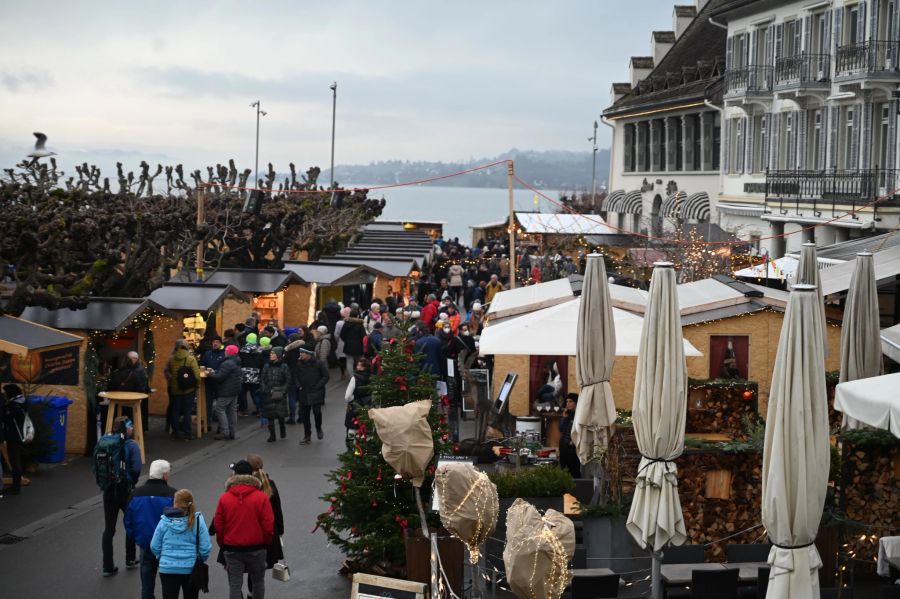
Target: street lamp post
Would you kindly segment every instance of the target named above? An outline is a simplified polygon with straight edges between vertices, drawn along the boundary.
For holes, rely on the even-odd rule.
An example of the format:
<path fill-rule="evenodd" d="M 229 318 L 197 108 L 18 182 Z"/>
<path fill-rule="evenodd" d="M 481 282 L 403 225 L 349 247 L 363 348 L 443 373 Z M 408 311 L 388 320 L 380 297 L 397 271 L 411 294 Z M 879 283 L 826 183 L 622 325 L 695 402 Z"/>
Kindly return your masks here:
<path fill-rule="evenodd" d="M 333 102 L 332 125 L 331 148 L 330 184 L 330 189 L 334 189 L 334 182 L 335 178 L 334 169 L 335 133 L 336 117 L 336 105 L 337 83 L 333 82 L 330 87 L 330 88 L 333 93 Z"/>
<path fill-rule="evenodd" d="M 255 157 L 255 163 L 253 187 L 256 188 L 258 185 L 258 167 L 259 145 L 259 139 L 260 117 L 264 116 L 268 113 L 261 110 L 261 104 L 260 99 L 250 104 L 250 107 L 256 107 L 256 134 Z"/>
<path fill-rule="evenodd" d="M 593 124 L 593 137 L 587 139 L 592 142 L 593 146 L 592 161 L 592 172 L 591 195 L 591 205 L 593 208 L 596 196 L 595 189 L 596 161 L 597 149 L 598 151 L 597 142 L 597 132 L 598 124 L 596 119 Z"/>

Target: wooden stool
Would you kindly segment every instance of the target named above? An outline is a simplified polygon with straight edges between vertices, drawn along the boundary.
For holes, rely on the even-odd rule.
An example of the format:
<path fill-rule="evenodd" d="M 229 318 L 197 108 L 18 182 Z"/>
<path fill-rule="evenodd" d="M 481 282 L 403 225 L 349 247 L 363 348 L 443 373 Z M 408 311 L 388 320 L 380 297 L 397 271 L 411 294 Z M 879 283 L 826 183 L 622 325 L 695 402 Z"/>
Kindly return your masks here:
<path fill-rule="evenodd" d="M 111 432 L 115 418 L 121 414 L 123 408 L 127 407 L 132 408 L 134 420 L 134 440 L 139 444 L 141 455 L 141 462 L 145 463 L 145 455 L 142 414 L 141 413 L 141 402 L 149 397 L 146 393 L 122 391 L 102 391 L 98 395 L 109 401 L 109 406 L 105 430 L 106 434 Z"/>

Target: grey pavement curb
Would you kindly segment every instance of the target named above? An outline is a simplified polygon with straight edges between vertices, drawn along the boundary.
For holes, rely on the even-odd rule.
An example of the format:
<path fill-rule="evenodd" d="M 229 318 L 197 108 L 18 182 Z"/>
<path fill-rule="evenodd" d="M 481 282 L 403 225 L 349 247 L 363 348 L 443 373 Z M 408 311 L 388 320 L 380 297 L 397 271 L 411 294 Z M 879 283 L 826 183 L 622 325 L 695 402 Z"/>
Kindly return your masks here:
<path fill-rule="evenodd" d="M 11 535 L 25 539 L 30 539 L 40 535 L 85 514 L 103 506 L 102 493 L 56 512 L 10 532 Z M 196 451 L 172 463 L 172 470 L 180 471 L 227 451 L 235 445 L 231 442 L 225 441 L 219 441 L 212 445 Z M 242 440 L 260 434 L 264 430 L 250 424 L 242 434 Z M 346 381 L 339 380 L 326 387 L 326 393 L 342 385 L 347 385 Z M 0 551 L 13 546 L 0 544 Z M 143 476 L 139 482 L 145 482 L 147 477 Z"/>

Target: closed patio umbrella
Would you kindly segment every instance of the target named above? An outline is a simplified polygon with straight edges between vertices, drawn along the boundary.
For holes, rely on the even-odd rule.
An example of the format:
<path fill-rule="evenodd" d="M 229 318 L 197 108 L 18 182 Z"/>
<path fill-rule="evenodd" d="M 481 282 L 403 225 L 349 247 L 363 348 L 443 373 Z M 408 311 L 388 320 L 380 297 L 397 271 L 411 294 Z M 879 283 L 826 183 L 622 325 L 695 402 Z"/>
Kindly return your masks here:
<path fill-rule="evenodd" d="M 770 389 L 763 459 L 763 480 L 762 521 L 773 544 L 768 560 L 771 572 L 767 595 L 768 599 L 811 599 L 819 597 L 818 572 L 822 563 L 814 543 L 825 500 L 830 460 L 828 420 L 822 335 L 823 328 L 814 285 L 798 284 L 793 288 L 783 322 Z"/>
<path fill-rule="evenodd" d="M 682 545 L 687 535 L 677 487 L 677 473 L 674 460 L 683 453 L 687 395 L 687 370 L 681 337 L 682 331 L 675 272 L 672 263 L 658 262 L 654 266 L 637 363 L 633 404 L 634 431 L 641 456 L 634 495 L 626 527 L 641 547 L 648 548 L 653 552 L 652 586 L 655 597 L 661 597 L 660 574 L 660 550 L 667 544 Z"/>
<path fill-rule="evenodd" d="M 604 261 L 599 254 L 590 254 L 587 259 L 577 326 L 576 366 L 577 382 L 581 389 L 571 432 L 571 436 L 581 463 L 586 465 L 594 455 L 594 447 L 606 448 L 616 417 L 615 405 L 609 380 L 611 376 L 615 359 L 616 345 L 615 329 Z"/>
<path fill-rule="evenodd" d="M 839 383 L 882 375 L 883 367 L 880 333 L 880 324 L 877 286 L 874 268 L 874 256 L 869 251 L 857 254 L 856 265 L 851 280 L 845 307 L 841 338 L 841 362 Z M 842 422 L 842 428 L 858 428 L 862 426 L 856 419 L 844 414 Z"/>
<path fill-rule="evenodd" d="M 802 245 L 798 267 L 793 285 L 800 284 L 807 284 L 816 286 L 816 293 L 822 313 L 823 331 L 826 331 L 823 335 L 824 353 L 825 357 L 828 357 L 827 336 L 827 323 L 825 316 L 825 311 L 824 298 L 822 290 L 820 272 L 815 243 L 811 242 L 807 242 Z"/>

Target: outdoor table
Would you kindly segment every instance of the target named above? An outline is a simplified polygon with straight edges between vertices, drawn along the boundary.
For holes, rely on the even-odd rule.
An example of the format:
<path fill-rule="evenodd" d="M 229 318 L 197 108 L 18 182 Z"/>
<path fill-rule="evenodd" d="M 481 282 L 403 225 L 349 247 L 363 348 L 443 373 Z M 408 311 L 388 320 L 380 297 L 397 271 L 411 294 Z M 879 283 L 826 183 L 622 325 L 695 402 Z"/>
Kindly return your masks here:
<path fill-rule="evenodd" d="M 768 562 L 727 562 L 722 564 L 725 568 L 732 569 L 739 569 L 739 583 L 749 583 L 756 582 L 758 578 L 758 568 L 768 566 Z"/>
<path fill-rule="evenodd" d="M 98 394 L 109 402 L 105 432 L 109 433 L 112 432 L 114 419 L 121 414 L 124 407 L 132 408 L 132 413 L 134 420 L 134 440 L 138 443 L 141 453 L 141 462 L 145 463 L 145 455 L 143 425 L 141 409 L 141 402 L 147 399 L 148 395 L 145 393 L 125 391 L 103 391 Z"/>
<path fill-rule="evenodd" d="M 688 586 L 692 584 L 692 571 L 697 570 L 719 570 L 723 568 L 723 564 L 719 563 L 706 563 L 672 564 L 661 564 L 661 578 L 666 586 Z"/>

